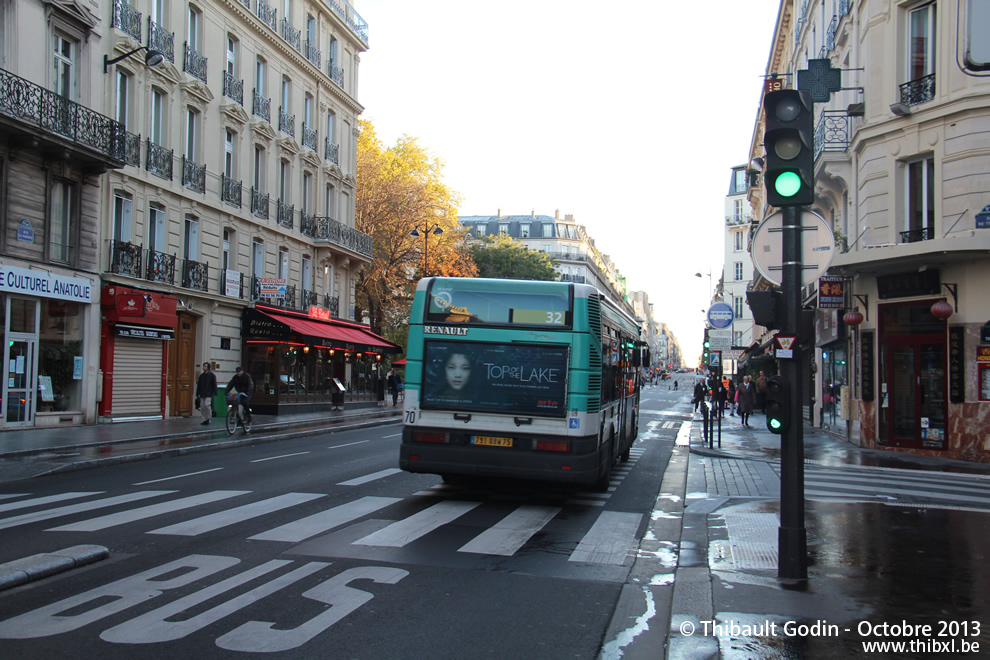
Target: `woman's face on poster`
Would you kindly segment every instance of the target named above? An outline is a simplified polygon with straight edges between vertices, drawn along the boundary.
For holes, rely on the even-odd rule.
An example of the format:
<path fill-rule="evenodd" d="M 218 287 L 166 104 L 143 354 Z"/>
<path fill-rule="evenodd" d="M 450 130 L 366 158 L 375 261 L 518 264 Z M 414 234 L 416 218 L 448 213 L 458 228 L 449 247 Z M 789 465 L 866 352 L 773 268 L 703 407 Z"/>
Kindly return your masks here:
<path fill-rule="evenodd" d="M 456 391 L 463 389 L 467 384 L 470 378 L 471 372 L 471 364 L 464 354 L 458 353 L 454 353 L 448 359 L 446 363 L 446 379 L 450 388 Z"/>

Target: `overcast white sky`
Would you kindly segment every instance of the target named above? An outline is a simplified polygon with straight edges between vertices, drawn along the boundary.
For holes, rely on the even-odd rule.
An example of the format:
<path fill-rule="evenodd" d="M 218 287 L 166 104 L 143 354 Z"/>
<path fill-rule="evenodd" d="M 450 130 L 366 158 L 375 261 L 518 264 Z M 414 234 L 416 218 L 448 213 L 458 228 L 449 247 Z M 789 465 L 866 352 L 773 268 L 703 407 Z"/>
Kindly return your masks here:
<path fill-rule="evenodd" d="M 385 145 L 408 133 L 446 163 L 446 183 L 463 196 L 461 215 L 571 213 L 627 278 L 628 288 L 647 292 L 657 320 L 669 324 L 692 367 L 698 361 L 709 298 L 707 272 L 716 283 L 723 266 L 724 204 L 732 167 L 747 161 L 779 0 L 718 0 L 706 3 L 646 0 L 350 0 L 358 13 L 369 23 L 370 50 L 361 55 L 358 99 Z"/>

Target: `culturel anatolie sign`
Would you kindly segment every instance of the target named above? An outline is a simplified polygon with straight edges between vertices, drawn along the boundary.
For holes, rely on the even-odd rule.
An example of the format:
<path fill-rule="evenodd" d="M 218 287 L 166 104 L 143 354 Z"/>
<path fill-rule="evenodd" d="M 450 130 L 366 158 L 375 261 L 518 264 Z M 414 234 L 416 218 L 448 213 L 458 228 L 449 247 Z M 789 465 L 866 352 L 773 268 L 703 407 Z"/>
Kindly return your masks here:
<path fill-rule="evenodd" d="M 0 265 L 0 291 L 12 293 L 23 294 L 69 301 L 89 303 L 93 303 L 93 284 L 89 279 L 59 275 L 43 270 L 34 270 L 4 265 Z"/>

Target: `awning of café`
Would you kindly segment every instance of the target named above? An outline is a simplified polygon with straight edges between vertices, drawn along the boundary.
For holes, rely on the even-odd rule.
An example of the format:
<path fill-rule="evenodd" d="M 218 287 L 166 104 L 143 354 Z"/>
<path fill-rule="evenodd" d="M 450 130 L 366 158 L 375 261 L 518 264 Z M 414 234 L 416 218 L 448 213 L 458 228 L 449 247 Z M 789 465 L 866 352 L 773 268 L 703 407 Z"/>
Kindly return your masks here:
<path fill-rule="evenodd" d="M 261 314 L 274 322 L 282 324 L 292 331 L 300 335 L 302 340 L 308 340 L 315 344 L 333 348 L 352 349 L 360 352 L 381 353 L 401 353 L 401 347 L 370 331 L 362 328 L 318 321 L 291 315 L 269 314 L 255 308 L 254 312 Z"/>

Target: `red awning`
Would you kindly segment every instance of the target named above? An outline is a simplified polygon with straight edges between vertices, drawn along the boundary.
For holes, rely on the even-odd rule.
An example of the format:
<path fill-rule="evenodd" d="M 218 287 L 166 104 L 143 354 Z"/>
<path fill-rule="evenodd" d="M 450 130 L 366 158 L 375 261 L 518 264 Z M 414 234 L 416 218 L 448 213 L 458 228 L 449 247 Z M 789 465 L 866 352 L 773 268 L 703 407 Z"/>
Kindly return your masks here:
<path fill-rule="evenodd" d="M 401 347 L 377 335 L 369 330 L 306 319 L 297 316 L 264 314 L 273 320 L 287 326 L 293 331 L 305 336 L 322 339 L 330 339 L 336 347 L 344 348 L 341 344 L 353 345 L 361 352 L 378 352 L 393 353 L 401 351 Z"/>
<path fill-rule="evenodd" d="M 402 358 L 391 363 L 392 366 L 406 366 L 406 358 Z"/>

